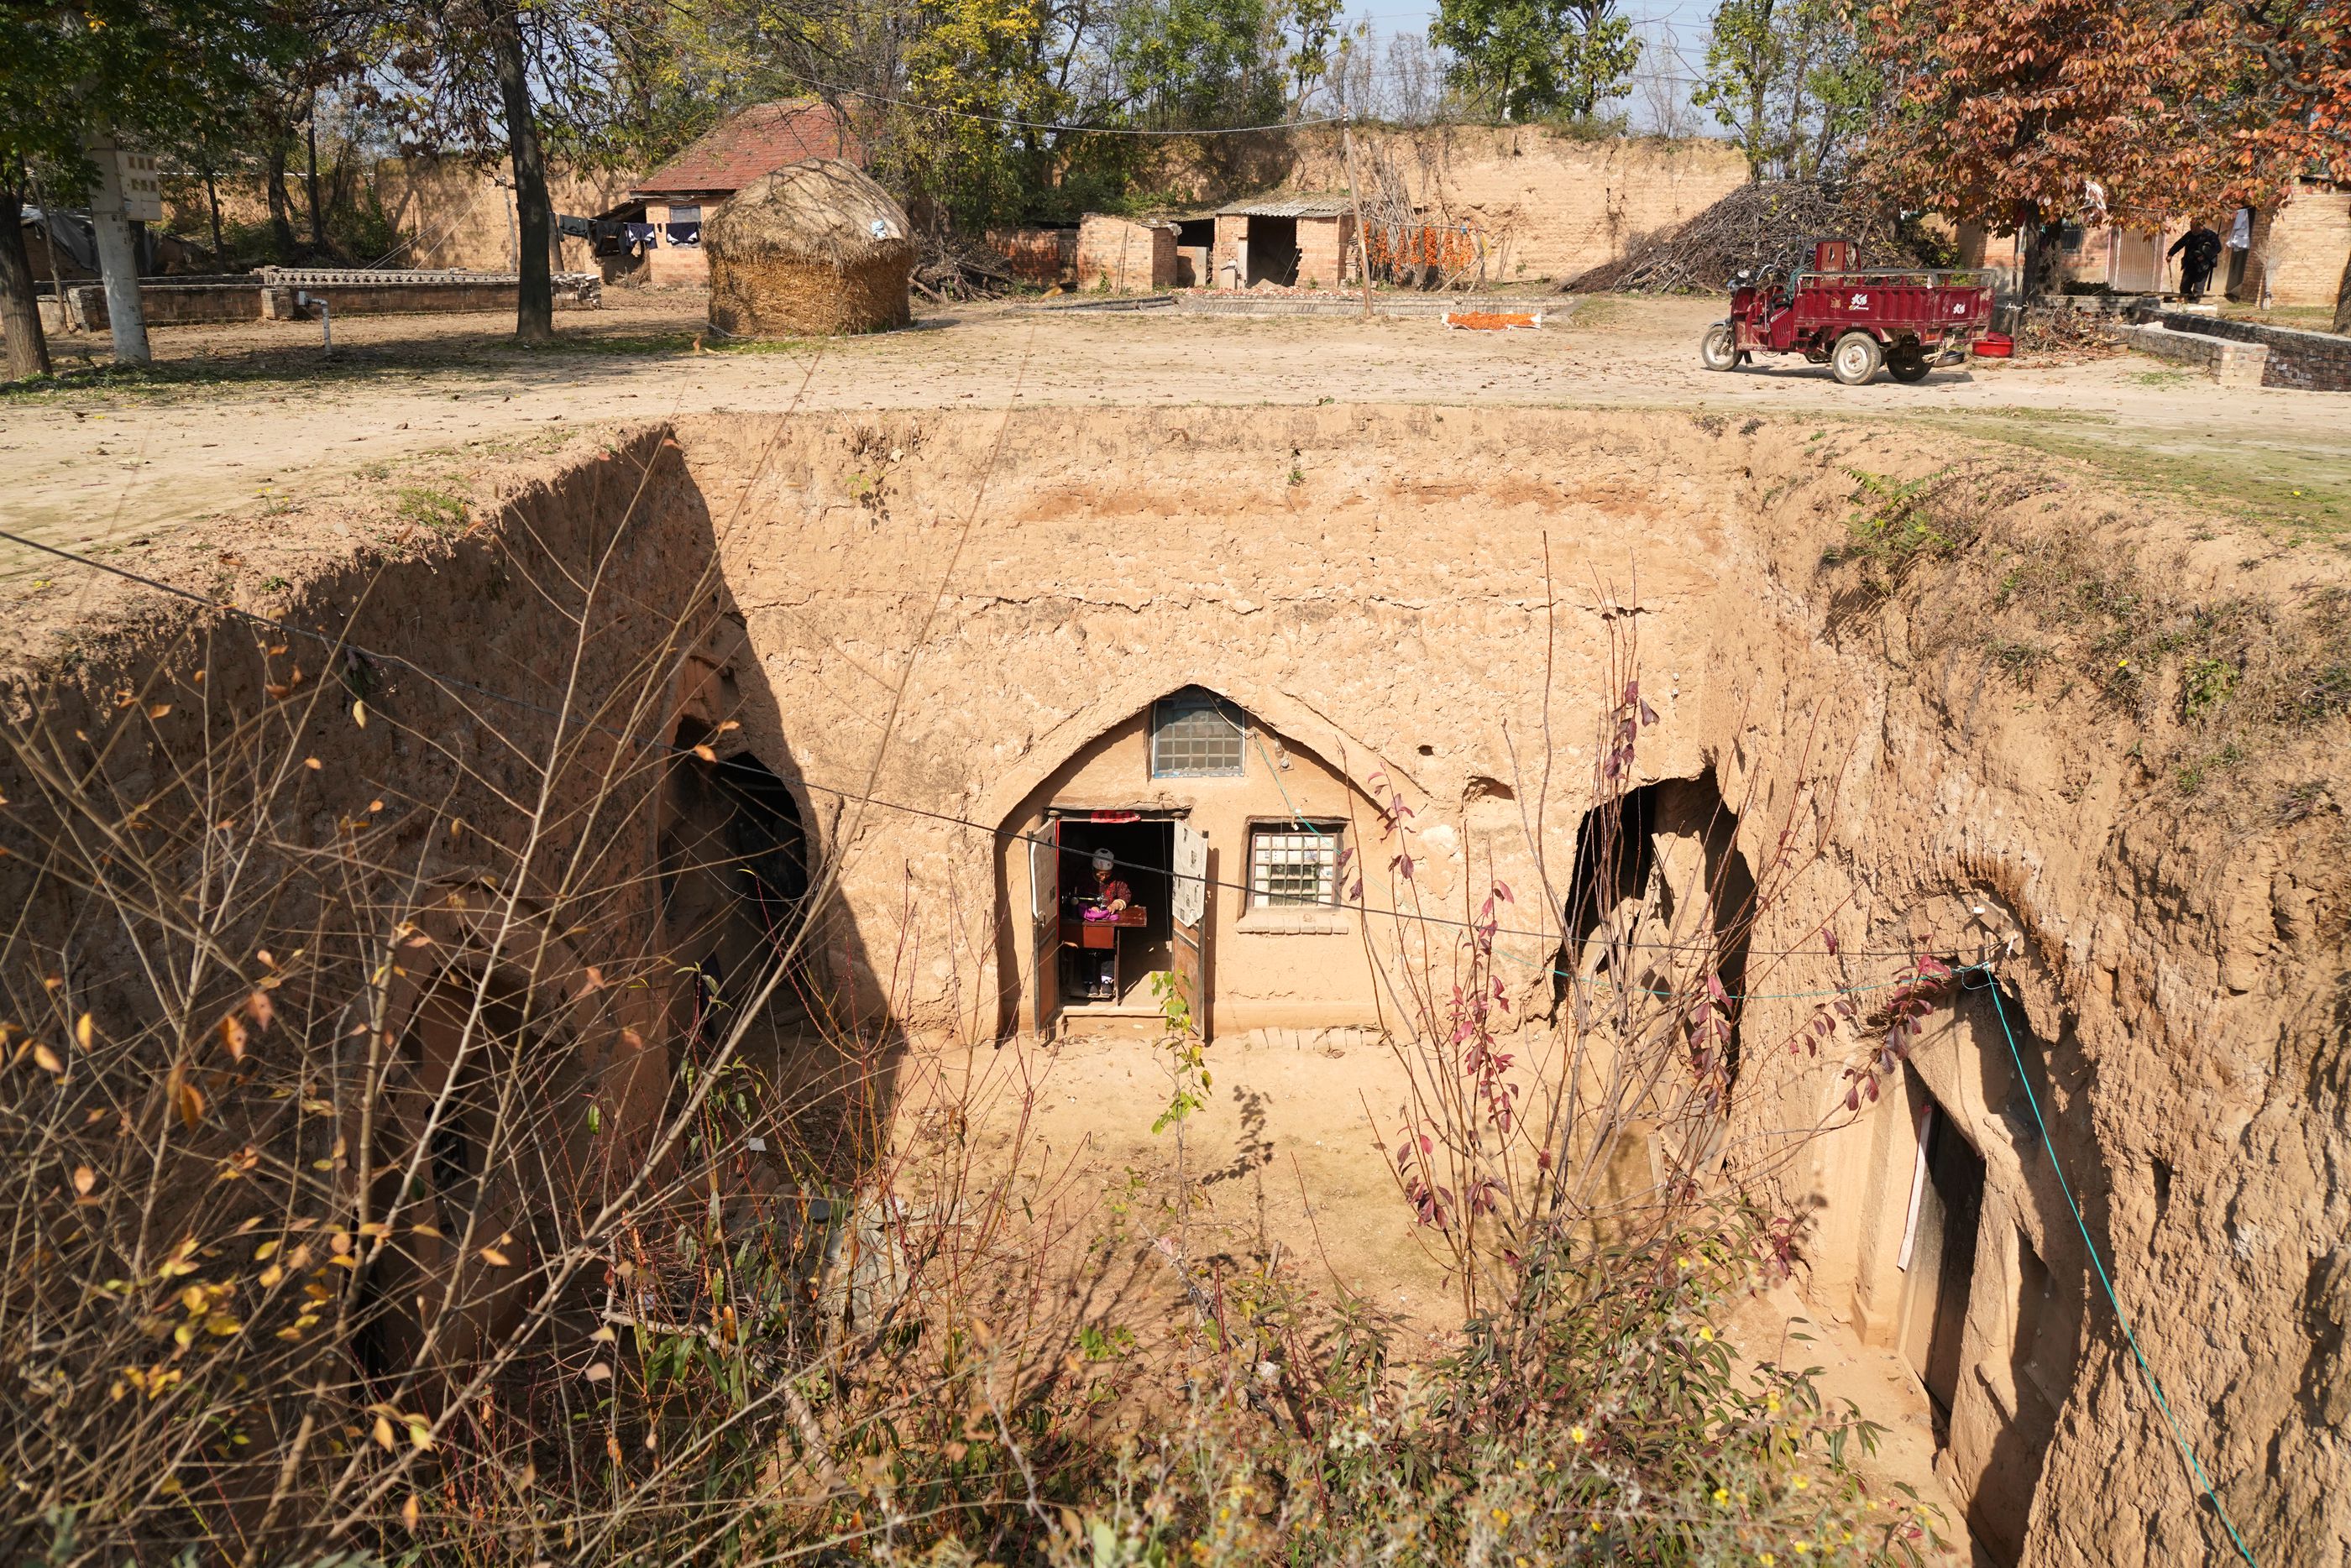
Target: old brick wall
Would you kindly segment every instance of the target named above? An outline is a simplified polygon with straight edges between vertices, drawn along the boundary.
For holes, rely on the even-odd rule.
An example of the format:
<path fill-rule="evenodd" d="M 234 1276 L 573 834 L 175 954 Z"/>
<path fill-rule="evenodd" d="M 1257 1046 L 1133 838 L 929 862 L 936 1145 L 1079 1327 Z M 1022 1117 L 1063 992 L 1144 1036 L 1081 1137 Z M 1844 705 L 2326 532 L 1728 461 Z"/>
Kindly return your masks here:
<path fill-rule="evenodd" d="M 1065 270 L 1074 268 L 1078 251 L 1079 231 L 1073 228 L 1001 228 L 986 231 L 985 242 L 1016 278 L 1042 286 L 1060 282 Z"/>
<path fill-rule="evenodd" d="M 1304 286 L 1336 287 L 1353 277 L 1353 223 L 1351 214 L 1329 218 L 1301 218 L 1297 221 L 1297 241 L 1300 253 L 1299 283 Z"/>
<path fill-rule="evenodd" d="M 1102 214 L 1085 214 L 1078 231 L 1076 265 L 1080 287 L 1106 287 L 1113 291 L 1140 291 L 1174 286 L 1176 272 L 1176 231 L 1171 224 L 1148 224 Z"/>
<path fill-rule="evenodd" d="M 2326 192 L 2307 183 L 2297 188 L 2257 234 L 2257 257 L 2265 264 L 2273 303 L 2283 306 L 2331 306 L 2335 300 L 2346 259 L 2351 254 L 2351 191 Z"/>

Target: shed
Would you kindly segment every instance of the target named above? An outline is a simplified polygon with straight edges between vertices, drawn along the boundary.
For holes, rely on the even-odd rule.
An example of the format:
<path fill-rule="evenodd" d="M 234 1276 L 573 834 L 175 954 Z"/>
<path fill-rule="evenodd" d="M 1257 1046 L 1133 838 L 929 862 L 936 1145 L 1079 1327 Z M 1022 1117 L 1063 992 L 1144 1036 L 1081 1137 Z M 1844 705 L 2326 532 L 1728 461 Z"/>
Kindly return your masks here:
<path fill-rule="evenodd" d="M 735 112 L 631 188 L 630 201 L 643 204 L 643 221 L 653 225 L 653 243 L 645 265 L 645 281 L 657 285 L 696 285 L 708 280 L 708 266 L 702 249 L 702 224 L 706 213 L 763 176 L 810 159 L 833 159 L 862 169 L 866 152 L 858 130 L 846 116 L 818 99 L 805 98 L 758 104 Z"/>
<path fill-rule="evenodd" d="M 1216 212 L 1212 266 L 1216 287 L 1248 287 L 1263 281 L 1283 286 L 1337 286 L 1343 284 L 1355 247 L 1353 200 L 1347 193 L 1273 193 L 1224 205 Z"/>

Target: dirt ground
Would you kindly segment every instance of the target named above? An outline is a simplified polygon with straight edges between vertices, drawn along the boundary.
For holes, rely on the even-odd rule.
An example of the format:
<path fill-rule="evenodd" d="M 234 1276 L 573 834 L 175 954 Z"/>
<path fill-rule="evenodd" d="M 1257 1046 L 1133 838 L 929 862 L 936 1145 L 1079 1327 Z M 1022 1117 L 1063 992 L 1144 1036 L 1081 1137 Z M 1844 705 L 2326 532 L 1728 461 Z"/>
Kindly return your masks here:
<path fill-rule="evenodd" d="M 90 373 L 103 339 L 61 339 L 62 385 L 0 393 L 0 462 L 11 477 L 0 510 L 6 529 L 68 547 L 131 544 L 198 518 L 248 516 L 260 524 L 300 498 L 393 486 L 404 505 L 428 513 L 444 503 L 434 480 L 480 458 L 549 443 L 586 424 L 708 410 L 1173 403 L 1273 404 L 1384 400 L 1566 406 L 1656 406 L 1932 422 L 1967 434 L 2100 462 L 2133 483 L 2195 499 L 2296 540 L 2351 541 L 2351 395 L 2232 388 L 2137 355 L 1940 370 L 1918 386 L 1838 387 L 1824 370 L 1791 358 L 1722 376 L 1699 369 L 1693 346 L 1716 301 L 1595 298 L 1540 333 L 1451 332 L 1431 318 L 1237 317 L 1164 311 L 1061 311 L 1035 305 L 983 304 L 927 312 L 906 332 L 749 352 L 700 350 L 705 296 L 684 292 L 616 294 L 601 312 L 563 314 L 554 348 L 516 347 L 504 315 L 358 317 L 337 323 L 331 358 L 310 323 L 158 327 L 152 371 Z M 0 543 L 0 578 L 47 580 L 57 563 Z"/>

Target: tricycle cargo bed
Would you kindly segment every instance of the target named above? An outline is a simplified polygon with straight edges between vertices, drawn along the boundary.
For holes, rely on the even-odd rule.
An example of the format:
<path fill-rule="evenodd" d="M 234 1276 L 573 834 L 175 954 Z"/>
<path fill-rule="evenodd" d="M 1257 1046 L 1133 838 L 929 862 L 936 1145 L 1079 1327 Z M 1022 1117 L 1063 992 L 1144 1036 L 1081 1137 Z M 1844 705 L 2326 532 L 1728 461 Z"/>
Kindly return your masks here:
<path fill-rule="evenodd" d="M 1950 332 L 1981 328 L 1990 322 L 1992 306 L 1991 290 L 1985 286 L 1942 282 L 1928 275 L 1908 274 L 1802 275 L 1793 301 L 1794 328 L 1799 337 L 1816 331 L 1835 336 L 1851 327 L 1867 328 L 1885 341 L 1907 331 L 1928 342 Z"/>

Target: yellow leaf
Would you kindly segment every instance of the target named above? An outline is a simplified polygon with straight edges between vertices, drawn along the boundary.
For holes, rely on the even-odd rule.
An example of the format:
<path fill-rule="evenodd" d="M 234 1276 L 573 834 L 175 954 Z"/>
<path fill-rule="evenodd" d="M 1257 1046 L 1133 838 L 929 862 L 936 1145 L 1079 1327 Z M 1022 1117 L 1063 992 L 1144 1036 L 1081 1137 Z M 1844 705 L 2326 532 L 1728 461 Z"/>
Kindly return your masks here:
<path fill-rule="evenodd" d="M 304 763 L 305 767 L 312 771 L 319 771 L 324 766 L 319 758 L 313 756 L 306 758 Z"/>
<path fill-rule="evenodd" d="M 41 1069 L 53 1075 L 62 1075 L 64 1071 L 63 1063 L 53 1050 L 44 1044 L 36 1044 L 33 1048 L 33 1055 L 37 1064 Z"/>
<path fill-rule="evenodd" d="M 590 1365 L 585 1370 L 584 1376 L 587 1381 L 597 1383 L 609 1379 L 611 1376 L 611 1368 L 609 1364 L 599 1362 Z"/>
<path fill-rule="evenodd" d="M 721 722 L 717 727 L 716 732 L 723 734 L 728 732 L 740 728 L 739 722 L 733 720 L 728 720 Z"/>
<path fill-rule="evenodd" d="M 614 1341 L 617 1337 L 614 1330 L 609 1324 L 599 1328 L 589 1336 L 592 1343 L 610 1343 Z"/>
<path fill-rule="evenodd" d="M 374 1440 L 388 1452 L 396 1450 L 396 1438 L 392 1423 L 383 1416 L 378 1414 L 373 1424 L 372 1434 Z"/>
<path fill-rule="evenodd" d="M 414 1448 L 421 1451 L 429 1451 L 433 1447 L 433 1439 L 429 1425 L 419 1419 L 412 1418 L 408 1423 L 408 1434 Z"/>
<path fill-rule="evenodd" d="M 86 1052 L 91 1048 L 94 1039 L 94 1023 L 92 1015 L 85 1012 L 76 1024 L 76 1039 L 80 1048 Z"/>
<path fill-rule="evenodd" d="M 245 1027 L 232 1012 L 224 1016 L 214 1029 L 224 1047 L 235 1061 L 243 1061 L 248 1035 Z"/>
<path fill-rule="evenodd" d="M 510 1258 L 505 1253 L 493 1247 L 486 1246 L 480 1249 L 479 1254 L 484 1261 L 493 1266 L 501 1267 L 509 1266 Z"/>
<path fill-rule="evenodd" d="M 412 1533 L 417 1530 L 421 1518 L 421 1503 L 418 1495 L 412 1492 L 402 1505 L 401 1515 L 403 1525 Z"/>
<path fill-rule="evenodd" d="M 72 1179 L 73 1188 L 78 1196 L 86 1196 L 91 1192 L 97 1181 L 96 1173 L 88 1166 L 76 1167 Z"/>
<path fill-rule="evenodd" d="M 706 744 L 698 744 L 691 749 L 696 756 L 705 762 L 715 763 L 716 758 L 714 749 Z"/>
<path fill-rule="evenodd" d="M 147 711 L 147 716 L 152 720 L 161 720 L 172 712 L 172 705 L 168 703 L 157 703 L 150 706 Z"/>
<path fill-rule="evenodd" d="M 274 1005 L 266 990 L 256 989 L 249 996 L 246 1003 L 246 1011 L 257 1028 L 266 1030 L 274 1021 Z"/>
<path fill-rule="evenodd" d="M 355 701 L 352 706 L 351 714 L 356 724 L 364 730 L 367 722 L 367 710 L 363 701 Z"/>
<path fill-rule="evenodd" d="M 264 1269 L 258 1276 L 259 1282 L 266 1288 L 273 1287 L 284 1279 L 284 1269 L 279 1265 L 273 1263 Z"/>
<path fill-rule="evenodd" d="M 196 1127 L 203 1119 L 205 1104 L 203 1095 L 193 1084 L 183 1081 L 176 1087 L 175 1097 L 178 1113 L 184 1126 L 191 1130 Z"/>

